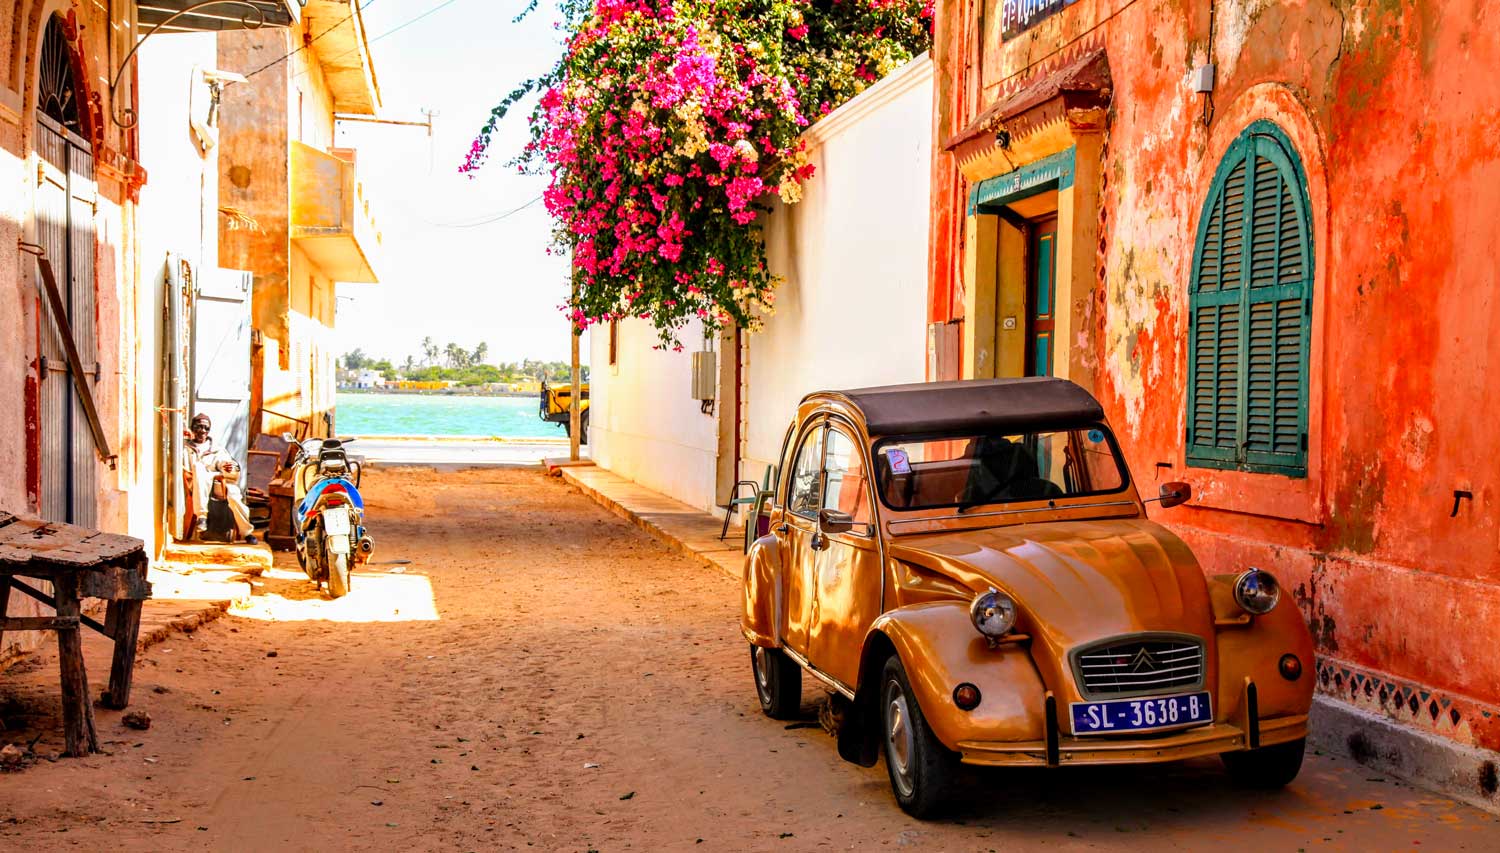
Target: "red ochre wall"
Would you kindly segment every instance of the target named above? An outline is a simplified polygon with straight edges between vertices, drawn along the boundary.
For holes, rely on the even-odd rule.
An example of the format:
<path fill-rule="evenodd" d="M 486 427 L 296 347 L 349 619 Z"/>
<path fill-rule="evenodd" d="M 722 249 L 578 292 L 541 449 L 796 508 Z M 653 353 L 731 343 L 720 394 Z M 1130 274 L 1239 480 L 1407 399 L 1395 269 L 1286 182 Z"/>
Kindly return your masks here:
<path fill-rule="evenodd" d="M 1220 0 L 1210 14 L 1210 0 L 1082 0 L 1008 43 L 986 43 L 987 59 L 976 61 L 967 32 L 974 6 L 952 0 L 939 4 L 930 321 L 951 327 L 962 322 L 963 201 L 969 190 L 942 145 L 975 115 L 1037 71 L 973 97 L 971 68 L 990 67 L 989 82 L 1033 64 L 1042 71 L 1087 45 L 1105 47 L 1114 84 L 1103 164 L 1099 283 L 1078 341 L 1092 360 L 1096 385 L 1143 491 L 1168 478 L 1191 482 L 1196 499 L 1187 507 L 1152 512 L 1192 544 L 1207 572 L 1231 571 L 1253 564 L 1276 571 L 1308 617 L 1322 656 L 1317 672 L 1322 692 L 1463 743 L 1500 750 L 1500 394 L 1500 53 L 1500 4 L 1485 0 Z M 1185 467 L 1184 454 L 1188 287 L 1199 215 L 1220 157 L 1245 126 L 1262 117 L 1276 122 L 1293 141 L 1307 175 L 1316 263 L 1309 388 L 1309 475 L 1302 479 Z M 1192 67 L 1211 59 L 1218 65 L 1215 117 L 1206 129 L 1189 77 Z M 961 367 L 950 362 L 933 369 L 934 378 L 955 378 Z"/>

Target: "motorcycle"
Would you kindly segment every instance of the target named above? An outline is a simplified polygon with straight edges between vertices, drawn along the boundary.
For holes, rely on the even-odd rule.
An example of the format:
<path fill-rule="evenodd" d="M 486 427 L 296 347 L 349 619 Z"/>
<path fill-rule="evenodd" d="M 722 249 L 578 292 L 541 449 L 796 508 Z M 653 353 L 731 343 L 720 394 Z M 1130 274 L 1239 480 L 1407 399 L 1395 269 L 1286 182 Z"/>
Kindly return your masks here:
<path fill-rule="evenodd" d="M 373 541 L 364 528 L 364 504 L 358 488 L 362 472 L 359 462 L 349 459 L 344 446 L 352 439 L 308 438 L 299 443 L 289 433 L 285 437 L 297 447 L 293 466 L 297 499 L 292 513 L 298 562 L 310 579 L 320 586 L 326 583 L 331 598 L 340 598 L 350 591 L 352 564 L 367 562 L 373 550 Z"/>

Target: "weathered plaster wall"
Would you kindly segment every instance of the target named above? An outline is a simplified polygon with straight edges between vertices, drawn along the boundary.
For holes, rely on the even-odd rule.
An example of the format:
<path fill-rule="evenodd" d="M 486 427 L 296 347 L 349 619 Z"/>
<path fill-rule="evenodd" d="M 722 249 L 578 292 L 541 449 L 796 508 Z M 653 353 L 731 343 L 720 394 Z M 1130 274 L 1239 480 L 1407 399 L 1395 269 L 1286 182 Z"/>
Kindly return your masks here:
<path fill-rule="evenodd" d="M 290 248 L 288 327 L 286 369 L 281 368 L 279 359 L 267 357 L 264 377 L 265 409 L 312 422 L 314 435 L 329 433 L 324 415 L 333 411 L 336 382 L 334 374 L 335 342 L 333 337 L 334 285 L 295 243 Z M 267 415 L 263 429 L 274 433 L 294 428 L 292 424 Z"/>
<path fill-rule="evenodd" d="M 0 510 L 31 514 L 40 511 L 40 447 L 38 397 L 40 313 L 35 258 L 16 249 L 17 241 L 32 239 L 37 165 L 34 145 L 39 47 L 46 24 L 54 13 L 70 16 L 68 29 L 77 55 L 74 68 L 85 109 L 82 129 L 96 160 L 97 204 L 93 212 L 96 309 L 93 319 L 100 377 L 92 386 L 104 433 L 120 460 L 114 470 L 97 463 L 96 526 L 115 532 L 136 532 L 124 490 L 133 487 L 149 466 L 149 444 L 138 437 L 136 425 L 141 405 L 137 378 L 140 360 L 130 337 L 121 333 L 140 306 L 135 290 L 134 203 L 130 200 L 135 134 L 109 121 L 108 76 L 128 39 L 124 5 L 87 4 L 53 0 L 29 0 L 0 8 L 0 187 L 0 293 L 0 399 L 7 403 L 0 407 Z M 0 657 L 37 642 L 33 632 L 6 633 Z M 12 603 L 14 615 L 39 615 L 28 599 Z"/>
<path fill-rule="evenodd" d="M 266 29 L 225 32 L 218 35 L 217 54 L 218 67 L 244 73 L 270 65 L 246 82 L 226 87 L 221 103 L 219 169 L 220 205 L 236 210 L 253 220 L 253 227 L 226 217 L 220 220 L 219 243 L 221 265 L 253 272 L 253 316 L 255 328 L 268 338 L 286 342 L 289 292 L 289 157 L 288 62 L 271 63 L 288 52 L 291 41 L 287 29 Z"/>
<path fill-rule="evenodd" d="M 1141 482 L 1178 477 L 1194 484 L 1195 503 L 1160 514 L 1191 543 L 1211 572 L 1255 564 L 1275 568 L 1298 596 L 1325 657 L 1319 675 L 1323 691 L 1461 742 L 1500 749 L 1500 505 L 1494 464 L 1500 441 L 1495 333 L 1500 330 L 1500 192 L 1500 83 L 1486 70 L 1500 67 L 1500 7 L 1483 0 L 1220 0 L 1211 12 L 1209 2 L 1083 0 L 1010 43 L 990 43 L 983 59 L 986 92 L 1005 92 L 1019 81 L 1006 79 L 1070 41 L 1105 46 L 1115 86 L 1105 154 L 1099 288 L 1086 332 L 1097 364 L 1096 385 Z M 1273 120 L 1290 135 L 1307 173 L 1316 260 L 1309 403 L 1309 473 L 1304 479 L 1188 468 L 1184 464 L 1186 321 L 1195 229 L 1216 165 L 1230 141 L 1257 117 Z M 939 155 L 935 169 L 936 233 L 949 244 L 932 255 L 932 320 L 954 320 L 964 284 L 953 268 L 954 210 L 963 191 Z M 974 56 L 955 3 L 939 20 L 940 82 Z M 1212 59 L 1219 67 L 1214 120 L 1206 129 L 1188 79 L 1193 66 Z M 994 98 L 965 103 L 958 84 L 934 114 L 939 141 Z M 1454 511 L 1456 490 L 1474 494 Z"/>

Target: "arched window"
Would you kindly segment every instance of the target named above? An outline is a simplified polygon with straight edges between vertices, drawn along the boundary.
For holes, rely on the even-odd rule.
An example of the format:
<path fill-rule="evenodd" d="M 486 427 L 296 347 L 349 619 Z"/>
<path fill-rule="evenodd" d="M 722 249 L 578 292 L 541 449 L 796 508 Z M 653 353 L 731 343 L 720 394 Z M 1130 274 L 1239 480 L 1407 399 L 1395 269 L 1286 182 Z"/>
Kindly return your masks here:
<path fill-rule="evenodd" d="M 74 134 L 84 136 L 80 118 L 80 108 L 72 55 L 60 18 L 53 14 L 49 19 L 43 36 L 39 69 L 38 110 Z"/>
<path fill-rule="evenodd" d="M 1228 149 L 1215 174 L 1197 233 L 1190 296 L 1187 462 L 1193 466 L 1305 476 L 1307 451 L 1307 395 L 1314 260 L 1306 182 L 1299 158 L 1283 130 L 1267 120 L 1250 125 Z"/>

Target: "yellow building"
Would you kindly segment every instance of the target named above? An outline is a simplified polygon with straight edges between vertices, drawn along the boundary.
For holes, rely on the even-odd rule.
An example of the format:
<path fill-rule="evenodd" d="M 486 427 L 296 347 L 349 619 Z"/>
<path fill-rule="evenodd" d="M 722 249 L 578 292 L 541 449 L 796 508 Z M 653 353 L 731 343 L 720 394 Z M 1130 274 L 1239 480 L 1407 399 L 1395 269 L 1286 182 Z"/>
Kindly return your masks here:
<path fill-rule="evenodd" d="M 361 189 L 355 151 L 334 147 L 336 115 L 372 116 L 380 105 L 379 91 L 358 6 L 353 0 L 307 0 L 297 25 L 289 29 L 230 31 L 218 36 L 219 67 L 256 69 L 225 91 L 219 160 L 220 264 L 253 272 L 251 435 L 304 428 L 314 436 L 334 432 L 336 282 L 378 282 L 381 238 Z"/>

